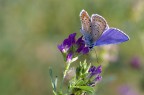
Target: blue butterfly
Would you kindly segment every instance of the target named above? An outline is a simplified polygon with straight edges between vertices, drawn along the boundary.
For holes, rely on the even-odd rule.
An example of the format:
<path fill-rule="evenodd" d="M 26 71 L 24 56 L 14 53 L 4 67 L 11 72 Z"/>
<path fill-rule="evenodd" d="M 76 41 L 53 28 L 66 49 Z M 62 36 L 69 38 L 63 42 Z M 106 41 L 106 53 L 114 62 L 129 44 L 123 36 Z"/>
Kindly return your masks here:
<path fill-rule="evenodd" d="M 120 30 L 116 28 L 109 28 L 109 27 L 105 19 L 101 16 L 97 14 L 92 14 L 91 19 L 90 17 L 86 11 L 84 10 L 83 9 L 80 13 L 81 26 L 81 30 L 80 31 L 83 35 L 84 40 L 86 45 L 91 49 L 95 46 L 98 46 L 112 44 L 118 44 L 129 40 L 130 39 L 128 35 L 127 35 L 123 32 Z"/>

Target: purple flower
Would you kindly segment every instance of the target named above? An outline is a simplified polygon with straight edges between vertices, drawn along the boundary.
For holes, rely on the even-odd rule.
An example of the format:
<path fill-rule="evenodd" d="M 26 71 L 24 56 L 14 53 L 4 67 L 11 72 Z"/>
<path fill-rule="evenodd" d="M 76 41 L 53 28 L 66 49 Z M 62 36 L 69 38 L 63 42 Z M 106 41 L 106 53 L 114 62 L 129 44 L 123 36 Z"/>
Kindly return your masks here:
<path fill-rule="evenodd" d="M 81 38 L 84 36 L 82 36 L 76 41 L 76 45 L 78 46 L 78 50 L 77 48 L 76 52 L 84 54 L 87 54 L 89 52 L 89 48 L 87 47 L 86 46 L 84 40 Z"/>
<path fill-rule="evenodd" d="M 136 56 L 132 57 L 132 59 L 130 61 L 131 66 L 135 69 L 140 69 L 141 67 L 141 60 L 139 56 Z"/>
<path fill-rule="evenodd" d="M 78 56 L 75 54 L 87 54 L 89 52 L 89 48 L 87 47 L 86 46 L 84 40 L 83 40 L 81 35 L 80 39 L 79 37 L 77 41 L 76 39 L 75 36 L 76 38 L 76 33 L 72 33 L 74 34 L 70 34 L 68 38 L 65 39 L 62 43 L 63 44 L 58 45 L 58 49 L 63 53 L 65 59 L 66 56 L 66 60 L 70 60 L 71 59 L 72 61 L 72 57 Z"/>
<path fill-rule="evenodd" d="M 72 55 L 73 57 L 72 53 L 70 53 L 68 54 L 66 59 L 68 63 L 72 60 Z"/>
<path fill-rule="evenodd" d="M 95 81 L 101 81 L 102 77 L 103 76 L 98 75 L 95 79 Z"/>
<path fill-rule="evenodd" d="M 73 44 L 75 44 L 75 39 L 76 33 L 72 33 L 74 34 L 70 34 L 68 38 L 70 43 Z"/>
<path fill-rule="evenodd" d="M 139 95 L 138 91 L 131 87 L 132 86 L 126 85 L 122 85 L 121 87 L 120 85 L 119 91 L 118 89 L 119 95 Z"/>
<path fill-rule="evenodd" d="M 72 33 L 74 34 L 70 34 L 69 37 L 64 40 L 62 44 L 58 45 L 58 49 L 63 53 L 66 53 L 75 42 L 75 39 L 76 33 Z"/>
<path fill-rule="evenodd" d="M 96 66 L 91 66 L 88 72 L 89 72 L 89 76 L 88 77 L 90 80 L 90 81 L 89 85 L 95 83 L 99 82 L 100 80 L 101 82 L 102 76 L 100 75 L 102 71 L 102 67 L 101 66 L 95 67 Z M 91 80 L 91 79 L 92 79 L 93 80 Z"/>
<path fill-rule="evenodd" d="M 91 66 L 91 68 L 89 70 L 90 75 L 93 76 L 101 73 L 102 71 L 102 67 L 101 66 L 95 67 L 96 66 Z"/>
<path fill-rule="evenodd" d="M 83 54 L 87 54 L 89 52 L 89 48 L 88 47 L 84 47 L 81 52 Z"/>
<path fill-rule="evenodd" d="M 81 36 L 76 42 L 77 45 L 85 45 L 85 43 L 83 39 L 82 40 L 83 36 Z"/>

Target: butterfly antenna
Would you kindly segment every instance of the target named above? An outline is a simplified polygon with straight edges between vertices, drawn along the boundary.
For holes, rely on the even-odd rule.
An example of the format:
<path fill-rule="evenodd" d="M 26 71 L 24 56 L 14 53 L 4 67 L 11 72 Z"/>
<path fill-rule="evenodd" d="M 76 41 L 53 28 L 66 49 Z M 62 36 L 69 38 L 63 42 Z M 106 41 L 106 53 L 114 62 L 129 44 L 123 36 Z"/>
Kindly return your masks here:
<path fill-rule="evenodd" d="M 96 50 L 97 49 L 94 49 L 96 56 L 97 63 L 99 64 L 98 60 L 98 56 Z"/>

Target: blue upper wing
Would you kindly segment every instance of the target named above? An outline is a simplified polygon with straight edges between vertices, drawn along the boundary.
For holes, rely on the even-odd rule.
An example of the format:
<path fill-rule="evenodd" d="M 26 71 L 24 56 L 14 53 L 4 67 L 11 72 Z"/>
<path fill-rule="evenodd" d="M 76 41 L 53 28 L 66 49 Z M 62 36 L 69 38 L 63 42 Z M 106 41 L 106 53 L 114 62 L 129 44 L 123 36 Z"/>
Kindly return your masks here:
<path fill-rule="evenodd" d="M 105 45 L 110 44 L 118 44 L 129 40 L 129 36 L 125 34 L 125 33 L 118 29 L 114 28 L 110 28 L 104 32 L 103 33 L 95 43 L 95 46 Z"/>

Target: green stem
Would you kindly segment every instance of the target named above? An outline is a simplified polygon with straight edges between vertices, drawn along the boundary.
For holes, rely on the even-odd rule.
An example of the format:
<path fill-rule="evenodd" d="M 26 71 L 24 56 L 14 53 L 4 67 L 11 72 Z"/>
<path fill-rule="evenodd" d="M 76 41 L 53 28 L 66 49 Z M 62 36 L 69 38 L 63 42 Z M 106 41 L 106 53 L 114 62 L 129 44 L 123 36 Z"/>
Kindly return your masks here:
<path fill-rule="evenodd" d="M 67 65 L 63 74 L 63 79 L 64 79 L 66 75 L 68 70 L 69 70 L 70 64 L 71 63 L 66 63 Z"/>
<path fill-rule="evenodd" d="M 60 89 L 61 87 L 61 92 L 62 90 L 62 88 L 64 83 L 64 79 L 67 73 L 67 72 L 69 69 L 71 62 L 69 63 L 66 62 L 66 64 L 67 64 L 64 72 L 63 75 L 62 83 Z"/>

